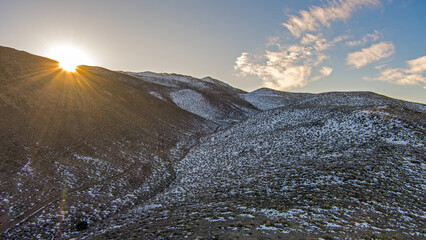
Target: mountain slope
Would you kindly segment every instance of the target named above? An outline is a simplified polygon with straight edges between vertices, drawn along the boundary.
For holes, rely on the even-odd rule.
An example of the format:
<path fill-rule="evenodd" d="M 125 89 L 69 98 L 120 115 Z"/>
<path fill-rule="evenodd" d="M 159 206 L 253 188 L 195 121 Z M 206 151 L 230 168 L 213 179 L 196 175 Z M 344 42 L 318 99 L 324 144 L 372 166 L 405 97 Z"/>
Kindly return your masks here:
<path fill-rule="evenodd" d="M 266 88 L 262 88 L 252 92 L 241 94 L 244 99 L 259 109 L 263 110 L 267 110 L 280 107 L 291 105 L 295 103 L 300 100 L 308 99 L 312 97 L 312 94 L 301 93 L 297 93 L 283 92 L 270 89 Z"/>
<path fill-rule="evenodd" d="M 12 49 L 0 47 L 0 77 L 2 85 L 0 92 L 0 129 L 1 162 L 0 173 L 1 188 L 0 214 L 0 230 L 4 231 L 42 209 L 51 215 L 57 212 L 56 205 L 62 191 L 68 190 L 67 206 L 73 206 L 78 212 L 92 204 L 85 213 L 91 215 L 99 207 L 139 189 L 144 181 L 156 181 L 151 187 L 160 189 L 168 181 L 169 165 L 178 159 L 187 145 L 193 143 L 198 136 L 212 131 L 217 128 L 216 124 L 181 109 L 174 104 L 160 100 L 140 88 L 136 88 L 126 83 L 125 79 L 133 79 L 127 75 L 93 67 L 80 66 L 75 74 L 59 70 L 57 62 Z M 106 218 L 125 204 L 115 204 L 116 210 L 112 211 L 110 205 L 103 214 Z M 102 189 L 98 194 L 93 194 L 95 188 Z M 155 175 L 160 168 L 163 173 L 159 176 Z M 45 224 L 53 223 L 57 221 L 52 219 Z"/>
<path fill-rule="evenodd" d="M 139 229 L 147 238 L 174 236 L 181 238 L 187 236 L 216 237 L 222 240 L 228 236 L 238 238 L 269 239 L 332 238 L 378 238 L 423 239 L 426 218 L 424 206 L 426 166 L 425 161 L 425 115 L 421 113 L 422 121 L 416 122 L 419 112 L 405 110 L 401 112 L 398 108 L 344 107 L 318 107 L 278 108 L 255 115 L 225 130 L 202 138 L 199 144 L 190 150 L 187 156 L 175 166 L 177 179 L 168 189 L 147 204 L 150 208 L 138 207 L 128 213 L 123 221 L 117 221 L 123 227 L 108 230 L 101 238 L 114 236 L 119 238 Z M 154 229 L 168 229 L 158 234 Z"/>
<path fill-rule="evenodd" d="M 426 105 L 406 102 L 369 92 L 338 92 L 315 94 L 281 92 L 263 88 L 247 94 L 211 77 L 200 79 L 175 74 L 137 73 L 114 72 L 100 67 L 79 66 L 76 73 L 63 72 L 55 61 L 5 47 L 0 47 L 0 208 L 0 235 L 2 239 L 170 239 L 225 239 L 230 237 L 237 239 L 375 238 L 424 239 L 425 235 L 426 117 Z"/>
<path fill-rule="evenodd" d="M 128 72 L 129 76 L 134 76 L 142 81 L 157 84 L 157 87 L 150 92 L 150 93 L 159 98 L 174 103 L 181 108 L 202 117 L 226 126 L 242 120 L 246 118 L 250 115 L 258 112 L 256 108 L 239 96 L 245 92 L 212 78 L 208 77 L 202 79 L 198 79 L 188 76 L 173 74 L 158 74 L 149 72 L 137 73 L 132 73 Z"/>
<path fill-rule="evenodd" d="M 383 106 L 390 105 L 397 106 L 425 113 L 426 111 L 426 106 L 423 104 L 407 102 L 390 98 L 388 97 L 371 92 L 330 92 L 317 94 L 284 92 L 265 88 L 261 88 L 252 92 L 240 94 L 243 98 L 254 106 L 262 110 L 267 110 L 287 106 Z"/>

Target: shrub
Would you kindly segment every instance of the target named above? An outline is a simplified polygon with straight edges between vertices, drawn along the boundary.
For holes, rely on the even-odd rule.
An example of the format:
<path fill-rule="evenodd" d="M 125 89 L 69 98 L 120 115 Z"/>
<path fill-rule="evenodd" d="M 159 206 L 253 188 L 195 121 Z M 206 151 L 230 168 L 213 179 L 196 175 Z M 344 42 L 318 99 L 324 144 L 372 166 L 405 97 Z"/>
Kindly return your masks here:
<path fill-rule="evenodd" d="M 88 223 L 85 221 L 79 221 L 76 225 L 76 230 L 78 231 L 82 231 L 88 228 Z"/>

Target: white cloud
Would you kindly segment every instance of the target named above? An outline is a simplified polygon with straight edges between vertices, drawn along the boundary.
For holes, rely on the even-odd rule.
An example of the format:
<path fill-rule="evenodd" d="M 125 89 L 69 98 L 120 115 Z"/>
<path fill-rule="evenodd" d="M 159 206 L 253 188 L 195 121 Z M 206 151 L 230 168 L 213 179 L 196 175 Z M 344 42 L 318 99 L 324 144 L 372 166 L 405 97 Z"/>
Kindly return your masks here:
<path fill-rule="evenodd" d="M 365 80 L 375 80 L 384 81 L 400 85 L 410 85 L 425 84 L 422 88 L 426 88 L 426 77 L 424 76 L 426 71 L 426 56 L 422 56 L 422 57 L 408 61 L 407 62 L 408 68 L 389 68 L 382 70 L 378 76 L 373 78 L 364 77 Z"/>
<path fill-rule="evenodd" d="M 322 67 L 319 71 L 320 75 L 318 75 L 312 78 L 311 81 L 315 81 L 327 76 L 328 76 L 332 73 L 333 69 L 333 68 L 326 66 Z"/>
<path fill-rule="evenodd" d="M 361 51 L 353 52 L 348 54 L 346 60 L 348 65 L 352 65 L 356 68 L 360 68 L 372 62 L 374 62 L 387 57 L 391 56 L 395 51 L 394 45 L 390 42 L 382 42 L 373 45 L 367 48 L 362 49 Z"/>
<path fill-rule="evenodd" d="M 263 86 L 270 88 L 284 90 L 299 87 L 305 86 L 307 84 L 309 76 L 311 75 L 312 68 L 308 66 L 300 65 L 290 65 L 286 67 L 266 66 L 265 73 L 267 74 L 263 77 L 264 83 L 263 81 Z"/>
<path fill-rule="evenodd" d="M 408 66 L 409 64 L 408 72 L 411 73 L 422 73 L 426 71 L 426 56 L 424 56 L 422 57 L 408 61 L 407 62 Z"/>
<path fill-rule="evenodd" d="M 322 52 L 332 45 L 320 36 L 308 35 L 301 40 L 301 44 L 295 44 L 287 46 L 283 46 L 278 43 L 274 43 L 277 50 L 266 50 L 264 54 L 260 56 L 251 55 L 247 53 L 243 53 L 236 61 L 234 69 L 243 75 L 255 75 L 262 79 L 263 86 L 276 89 L 285 90 L 297 87 L 303 87 L 311 81 L 315 81 L 326 76 L 330 75 L 332 71 L 332 67 L 322 67 L 319 72 L 315 77 L 311 77 L 312 73 L 318 65 L 329 57 Z"/>
<path fill-rule="evenodd" d="M 322 75 L 323 76 L 328 76 L 332 73 L 333 69 L 333 68 L 325 66 L 326 67 L 324 67 L 319 71 Z"/>
<path fill-rule="evenodd" d="M 297 87 L 301 87 L 306 85 L 311 74 L 312 68 L 308 65 L 299 62 L 299 58 L 303 58 L 310 55 L 303 46 L 293 45 L 282 51 L 267 51 L 257 62 L 256 60 L 258 57 L 245 53 L 238 57 L 234 68 L 239 71 L 243 75 L 255 75 L 263 80 L 263 86 L 271 88 L 284 90 Z"/>
<path fill-rule="evenodd" d="M 272 37 L 271 36 L 268 40 L 267 44 L 266 45 L 267 47 L 271 46 L 276 45 L 280 42 L 280 37 L 276 36 Z"/>
<path fill-rule="evenodd" d="M 333 42 L 327 42 L 327 40 L 323 38 L 321 34 L 317 35 L 315 35 L 307 33 L 301 38 L 300 43 L 300 44 L 305 45 L 313 45 L 313 48 L 318 51 L 323 51 L 327 49 L 331 46 Z"/>
<path fill-rule="evenodd" d="M 350 41 L 346 42 L 346 45 L 349 46 L 353 46 L 364 45 L 369 42 L 374 42 L 383 37 L 383 34 L 376 30 L 372 33 L 371 33 L 364 35 L 362 39 L 360 40 L 354 41 Z"/>
<path fill-rule="evenodd" d="M 242 53 L 237 59 L 233 68 L 241 75 L 252 75 L 256 76 L 262 80 L 264 86 L 282 90 L 286 90 L 297 87 L 302 87 L 313 81 L 329 76 L 332 72 L 334 68 L 327 66 L 323 66 L 325 60 L 329 58 L 326 51 L 336 44 L 348 38 L 348 36 L 342 35 L 336 37 L 330 41 L 324 38 L 322 33 L 317 32 L 323 26 L 329 26 L 331 22 L 335 21 L 348 19 L 354 11 L 362 7 L 379 4 L 379 0 L 329 0 L 326 7 L 312 7 L 307 11 L 300 11 L 300 16 L 290 16 L 288 22 L 282 24 L 292 33 L 295 43 L 285 45 L 281 43 L 285 40 L 279 37 L 270 37 L 266 43 L 266 49 L 263 54 L 255 55 L 257 54 Z"/>
<path fill-rule="evenodd" d="M 349 18 L 354 11 L 364 6 L 378 5 L 381 2 L 378 0 L 340 0 L 336 1 L 329 1 L 328 6 L 324 7 L 312 6 L 309 11 L 303 10 L 299 12 L 300 16 L 296 16 L 292 15 L 287 22 L 282 24 L 296 37 L 300 37 L 304 32 L 312 32 L 317 31 L 323 26 L 329 26 L 330 22 L 340 20 L 345 20 Z"/>
<path fill-rule="evenodd" d="M 348 36 L 344 35 L 340 35 L 342 36 L 338 36 L 333 39 L 332 43 L 336 43 L 344 40 L 348 38 Z"/>
<path fill-rule="evenodd" d="M 307 33 L 301 40 L 300 43 L 304 45 L 310 44 L 316 41 L 318 41 L 319 37 L 315 35 Z"/>

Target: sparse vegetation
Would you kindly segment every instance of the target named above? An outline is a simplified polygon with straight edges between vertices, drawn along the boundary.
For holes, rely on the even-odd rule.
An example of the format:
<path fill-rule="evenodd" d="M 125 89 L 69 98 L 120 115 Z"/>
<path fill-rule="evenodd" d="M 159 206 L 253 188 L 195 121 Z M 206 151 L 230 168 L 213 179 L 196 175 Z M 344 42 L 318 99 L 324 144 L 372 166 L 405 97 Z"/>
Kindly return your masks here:
<path fill-rule="evenodd" d="M 0 74 L 0 111 L 0 161 L 0 226 L 2 239 L 43 239 L 59 236 L 64 239 L 80 238 L 93 239 L 183 239 L 339 239 L 350 238 L 381 239 L 421 239 L 426 237 L 424 200 L 425 164 L 425 105 L 403 102 L 368 92 L 354 93 L 295 94 L 262 89 L 249 94 L 212 79 L 199 79 L 183 76 L 150 73 L 134 74 L 116 72 L 94 67 L 82 67 L 80 74 L 89 86 L 83 88 L 64 77 L 55 78 L 54 62 L 10 49 L 0 49 Z M 191 92 L 199 101 L 185 102 L 185 92 Z M 35 76 L 29 74 L 36 69 L 47 69 L 48 73 Z M 193 113 L 183 110 L 190 107 Z M 207 106 L 218 109 L 202 109 Z"/>

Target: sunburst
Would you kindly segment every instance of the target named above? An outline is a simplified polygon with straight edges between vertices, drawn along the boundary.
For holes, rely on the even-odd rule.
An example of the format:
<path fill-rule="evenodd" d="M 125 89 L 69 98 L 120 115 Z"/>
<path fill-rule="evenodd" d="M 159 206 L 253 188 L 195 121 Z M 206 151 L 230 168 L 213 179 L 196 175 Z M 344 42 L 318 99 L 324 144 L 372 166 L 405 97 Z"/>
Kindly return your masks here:
<path fill-rule="evenodd" d="M 66 71 L 75 72 L 77 65 L 93 65 L 93 61 L 86 52 L 75 46 L 71 45 L 60 45 L 52 47 L 47 55 L 50 58 L 58 61 L 61 68 Z"/>

